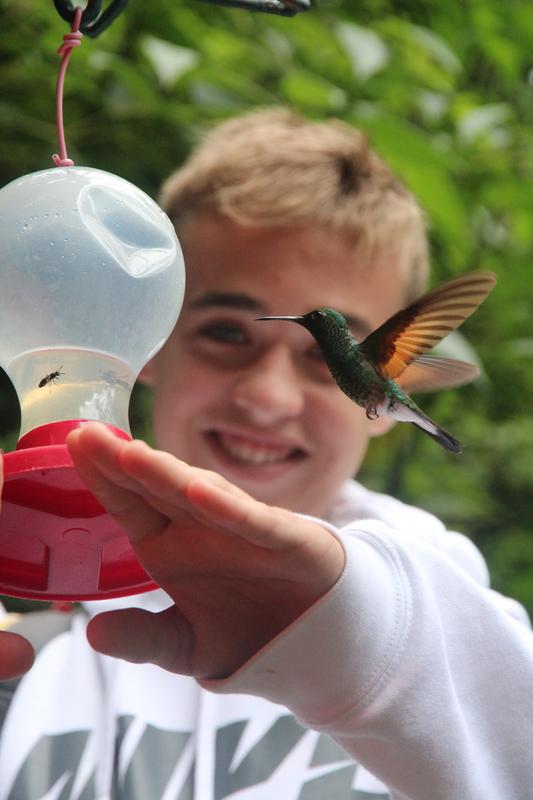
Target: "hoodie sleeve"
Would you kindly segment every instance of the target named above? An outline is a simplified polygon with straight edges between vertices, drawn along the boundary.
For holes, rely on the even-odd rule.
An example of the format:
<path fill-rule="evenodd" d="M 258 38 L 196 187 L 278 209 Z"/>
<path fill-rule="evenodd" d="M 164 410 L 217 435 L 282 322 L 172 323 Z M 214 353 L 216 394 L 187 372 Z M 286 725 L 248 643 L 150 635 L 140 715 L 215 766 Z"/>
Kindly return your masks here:
<path fill-rule="evenodd" d="M 487 585 L 481 557 L 473 545 L 463 546 L 456 533 L 447 541 L 396 530 L 381 522 L 368 520 L 336 532 L 346 549 L 346 568 L 335 587 L 228 679 L 201 681 L 203 687 L 216 692 L 253 694 L 287 706 L 304 725 L 331 735 L 363 766 L 387 785 L 396 800 L 520 800 L 533 794 L 533 762 L 531 748 L 533 729 L 533 634 Z"/>

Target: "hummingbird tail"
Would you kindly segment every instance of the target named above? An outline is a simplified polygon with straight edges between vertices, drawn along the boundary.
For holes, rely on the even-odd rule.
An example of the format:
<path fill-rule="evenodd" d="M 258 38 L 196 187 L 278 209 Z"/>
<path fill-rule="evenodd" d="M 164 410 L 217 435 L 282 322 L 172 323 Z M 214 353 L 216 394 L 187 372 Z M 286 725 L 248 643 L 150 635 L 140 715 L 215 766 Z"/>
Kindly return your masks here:
<path fill-rule="evenodd" d="M 435 430 L 431 430 L 418 423 L 413 423 L 441 445 L 445 449 L 456 454 L 460 454 L 462 451 L 462 444 L 452 435 L 449 432 L 433 423 L 432 425 Z"/>
<path fill-rule="evenodd" d="M 389 410 L 389 414 L 398 420 L 412 423 L 441 445 L 445 449 L 456 454 L 462 453 L 462 445 L 454 436 L 444 429 L 439 426 L 417 407 L 413 408 L 403 403 L 396 403 L 393 409 Z"/>

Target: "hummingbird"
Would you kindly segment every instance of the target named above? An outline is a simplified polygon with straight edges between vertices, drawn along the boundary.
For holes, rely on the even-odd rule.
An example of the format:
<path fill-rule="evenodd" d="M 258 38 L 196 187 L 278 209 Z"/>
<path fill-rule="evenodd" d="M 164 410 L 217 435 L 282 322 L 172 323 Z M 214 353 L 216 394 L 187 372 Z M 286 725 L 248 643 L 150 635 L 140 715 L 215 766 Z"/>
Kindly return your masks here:
<path fill-rule="evenodd" d="M 332 308 L 320 308 L 300 316 L 262 316 L 257 320 L 287 320 L 302 325 L 312 334 L 337 385 L 351 400 L 364 409 L 369 420 L 387 414 L 397 420 L 414 424 L 450 452 L 461 453 L 462 445 L 454 436 L 438 425 L 420 409 L 407 392 L 428 391 L 456 386 L 473 380 L 479 373 L 478 367 L 465 362 L 426 354 L 473 313 L 494 287 L 496 280 L 494 272 L 476 271 L 443 283 L 422 296 L 407 307 L 397 312 L 359 343 L 353 336 L 343 315 Z"/>

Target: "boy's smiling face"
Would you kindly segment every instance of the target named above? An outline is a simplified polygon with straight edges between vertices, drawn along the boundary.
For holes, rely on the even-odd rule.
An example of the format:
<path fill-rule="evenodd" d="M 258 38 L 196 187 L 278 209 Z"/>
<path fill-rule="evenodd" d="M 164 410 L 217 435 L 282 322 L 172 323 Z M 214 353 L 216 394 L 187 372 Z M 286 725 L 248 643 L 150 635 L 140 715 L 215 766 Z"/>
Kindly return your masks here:
<path fill-rule="evenodd" d="M 154 428 L 157 445 L 189 463 L 218 472 L 261 501 L 320 516 L 325 514 L 341 482 L 355 475 L 367 450 L 369 438 L 384 432 L 391 423 L 385 418 L 370 422 L 363 411 L 339 390 L 330 374 L 311 335 L 299 325 L 283 321 L 257 322 L 256 317 L 266 315 L 302 314 L 321 306 L 335 308 L 351 320 L 354 335 L 360 339 L 405 304 L 405 287 L 400 277 L 401 268 L 386 261 L 363 265 L 341 238 L 324 229 L 283 229 L 245 228 L 222 218 L 205 215 L 192 218 L 180 233 L 187 273 L 186 297 L 180 319 L 168 342 L 142 374 L 154 389 Z"/>

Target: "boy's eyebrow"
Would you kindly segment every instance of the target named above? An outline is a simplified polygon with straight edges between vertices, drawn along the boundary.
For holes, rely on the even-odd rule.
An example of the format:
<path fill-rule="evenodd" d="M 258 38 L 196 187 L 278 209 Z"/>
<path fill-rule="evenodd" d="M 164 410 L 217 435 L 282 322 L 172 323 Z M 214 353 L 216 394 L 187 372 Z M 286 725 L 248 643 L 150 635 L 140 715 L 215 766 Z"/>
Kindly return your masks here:
<path fill-rule="evenodd" d="M 209 291 L 189 303 L 189 308 L 194 310 L 220 307 L 248 311 L 255 313 L 265 313 L 265 307 L 257 300 L 251 296 L 244 293 L 234 292 L 227 292 Z M 346 312 L 340 311 L 348 322 L 349 327 L 361 334 L 366 335 L 372 332 L 373 328 L 368 321 L 362 318 Z"/>
<path fill-rule="evenodd" d="M 252 297 L 244 293 L 234 292 L 227 292 L 209 291 L 189 303 L 189 308 L 194 309 L 201 309 L 215 307 L 223 307 L 262 313 L 264 309 L 261 303 Z"/>

